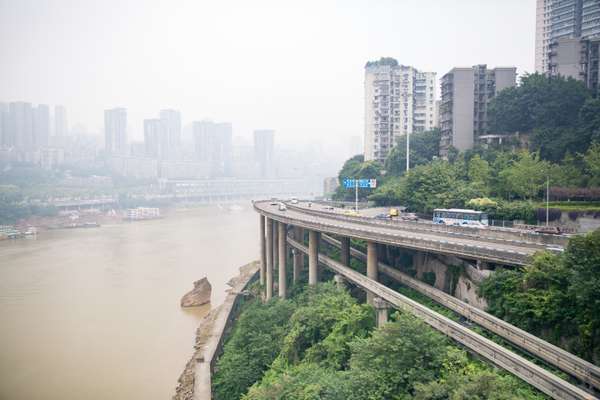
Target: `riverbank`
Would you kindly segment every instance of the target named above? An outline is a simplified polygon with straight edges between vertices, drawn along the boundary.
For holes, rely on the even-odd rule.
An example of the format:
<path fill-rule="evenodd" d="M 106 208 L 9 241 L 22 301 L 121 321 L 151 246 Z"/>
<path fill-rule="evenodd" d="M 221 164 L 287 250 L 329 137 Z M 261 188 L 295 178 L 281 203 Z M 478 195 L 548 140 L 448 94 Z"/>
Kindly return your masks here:
<path fill-rule="evenodd" d="M 105 225 L 110 225 L 133 222 L 126 219 L 127 213 L 127 209 L 119 209 L 106 211 L 102 211 L 95 209 L 85 209 L 87 210 L 74 211 L 53 216 L 42 216 L 34 215 L 20 220 L 12 226 L 16 229 L 23 232 L 31 227 L 35 227 L 38 232 L 56 229 L 66 229 L 95 227 Z M 238 212 L 246 208 L 236 204 L 225 206 L 218 204 L 201 204 L 193 205 L 187 204 L 179 206 L 175 205 L 160 207 L 161 218 L 168 218 L 181 213 L 192 212 L 200 208 L 213 207 L 229 212 Z"/>
<path fill-rule="evenodd" d="M 227 295 L 223 303 L 212 310 L 202 320 L 196 332 L 195 350 L 178 380 L 173 400 L 204 400 L 212 398 L 211 377 L 217 358 L 221 354 L 225 336 L 231 328 L 232 323 L 237 317 L 240 305 L 250 283 L 257 278 L 259 270 L 259 261 L 254 261 L 239 268 L 239 274 L 227 283 L 231 288 L 227 290 Z"/>
<path fill-rule="evenodd" d="M 212 284 L 211 302 L 213 307 L 225 301 L 228 279 L 238 274 L 238 267 L 257 257 L 256 214 L 247 207 L 241 212 L 230 212 L 213 205 L 169 214 L 166 218 L 141 222 L 106 224 L 94 229 L 59 229 L 40 232 L 34 240 L 0 240 L 0 326 L 0 377 L 0 399 L 23 400 L 34 399 L 57 400 L 85 399 L 89 400 L 170 399 L 180 375 L 192 353 L 196 330 L 201 320 L 210 310 L 210 306 L 180 308 L 180 301 L 193 282 L 205 276 Z M 31 385 L 31 377 L 35 377 L 36 385 Z"/>

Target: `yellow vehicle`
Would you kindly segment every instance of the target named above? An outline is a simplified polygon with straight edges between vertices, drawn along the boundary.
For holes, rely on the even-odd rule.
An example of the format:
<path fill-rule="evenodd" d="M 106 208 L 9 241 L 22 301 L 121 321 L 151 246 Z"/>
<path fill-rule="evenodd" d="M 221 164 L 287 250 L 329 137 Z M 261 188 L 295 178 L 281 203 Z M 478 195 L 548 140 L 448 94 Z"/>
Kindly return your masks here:
<path fill-rule="evenodd" d="M 361 215 L 357 212 L 353 210 L 346 210 L 345 212 L 344 210 L 344 215 L 351 216 L 359 216 Z"/>
<path fill-rule="evenodd" d="M 396 208 L 390 208 L 389 213 L 389 217 L 397 217 L 399 214 L 399 210 Z"/>

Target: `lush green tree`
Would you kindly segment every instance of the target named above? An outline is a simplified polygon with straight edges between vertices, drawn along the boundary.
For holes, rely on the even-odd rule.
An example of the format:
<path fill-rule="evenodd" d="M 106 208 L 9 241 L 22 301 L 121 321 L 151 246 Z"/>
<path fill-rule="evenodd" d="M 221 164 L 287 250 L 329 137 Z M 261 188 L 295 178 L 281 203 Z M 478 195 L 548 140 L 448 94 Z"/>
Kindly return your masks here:
<path fill-rule="evenodd" d="M 446 354 L 447 339 L 439 333 L 431 329 L 427 329 L 423 322 L 408 314 L 400 314 L 397 320 L 374 332 L 370 338 L 357 340 L 351 344 L 352 352 L 351 369 L 361 371 L 361 376 L 370 376 L 370 392 L 377 395 L 372 398 L 391 398 L 395 395 L 411 392 L 415 384 L 427 382 L 436 379 L 441 368 Z"/>
<path fill-rule="evenodd" d="M 429 164 L 417 166 L 407 174 L 396 180 L 391 180 L 377 190 L 370 198 L 380 204 L 398 204 L 406 206 L 415 212 L 431 212 L 434 208 L 443 207 L 462 207 L 470 199 L 478 197 L 481 193 L 463 181 L 457 178 L 457 170 L 449 161 L 435 160 Z"/>
<path fill-rule="evenodd" d="M 588 144 L 594 142 L 600 142 L 600 99 L 596 98 L 588 98 L 581 108 L 579 114 L 579 129 L 583 137 L 579 141 Z"/>
<path fill-rule="evenodd" d="M 504 186 L 503 190 L 520 198 L 527 199 L 537 198 L 546 181 L 549 173 L 549 165 L 547 162 L 540 160 L 538 153 L 530 153 L 526 151 L 520 151 L 518 160 L 513 162 L 511 165 L 501 171 L 499 175 L 500 180 Z"/>
<path fill-rule="evenodd" d="M 585 102 L 591 97 L 591 93 L 582 82 L 572 78 L 556 77 L 549 77 L 536 73 L 522 77 L 519 86 L 505 89 L 499 92 L 491 102 L 488 111 L 489 126 L 491 132 L 506 133 L 520 132 L 524 133 L 531 132 L 537 128 L 545 128 L 572 127 L 577 124 L 579 112 Z"/>
<path fill-rule="evenodd" d="M 283 399 L 290 400 L 347 400 L 353 398 L 352 387 L 347 373 L 324 368 L 316 364 L 308 363 L 303 363 L 289 368 L 283 373 L 274 373 L 269 371 L 258 385 L 253 386 L 243 398 L 245 400 L 279 400 Z"/>
<path fill-rule="evenodd" d="M 381 179 L 381 172 L 383 168 L 379 162 L 371 160 L 365 162 L 363 155 L 357 155 L 346 161 L 343 166 L 338 175 L 340 185 L 333 197 L 338 200 L 343 200 L 350 201 L 355 199 L 355 189 L 347 189 L 342 185 L 345 178 L 356 179 Z M 365 200 L 370 193 L 371 195 L 371 189 L 367 188 L 358 188 L 358 196 L 360 200 Z"/>
<path fill-rule="evenodd" d="M 297 364 L 306 358 L 308 362 L 315 362 L 327 367 L 340 369 L 347 364 L 350 354 L 348 343 L 350 338 L 366 336 L 374 326 L 374 319 L 370 308 L 365 305 L 359 305 L 356 301 L 348 292 L 341 290 L 331 283 L 325 283 L 314 287 L 309 287 L 300 295 L 297 301 L 301 304 L 290 318 L 289 329 L 279 356 L 275 363 L 279 367 L 292 364 Z"/>
<path fill-rule="evenodd" d="M 546 398 L 528 386 L 523 384 L 516 378 L 507 374 L 501 374 L 481 363 L 475 363 L 470 361 L 465 351 L 450 347 L 443 364 L 439 379 L 425 383 L 417 383 L 415 387 L 414 400 L 435 400 L 442 399 L 465 400 L 480 400 L 541 399 Z"/>
<path fill-rule="evenodd" d="M 600 143 L 593 143 L 583 157 L 584 162 L 586 170 L 590 177 L 589 186 L 600 186 Z"/>
<path fill-rule="evenodd" d="M 410 162 L 411 168 L 418 165 L 426 164 L 439 155 L 439 145 L 441 137 L 441 132 L 438 128 L 433 130 L 410 135 Z M 399 176 L 405 173 L 406 169 L 406 135 L 398 136 L 396 144 L 391 151 L 385 162 L 385 169 L 388 175 Z"/>
<path fill-rule="evenodd" d="M 543 252 L 534 257 L 532 264 L 521 270 L 504 270 L 498 271 L 485 280 L 480 287 L 480 292 L 488 302 L 488 311 L 505 320 L 561 346 L 566 346 L 568 350 L 596 363 L 600 360 L 600 230 L 593 233 L 572 238 L 564 254 L 557 255 Z"/>
<path fill-rule="evenodd" d="M 571 238 L 564 260 L 565 268 L 569 273 L 569 285 L 568 298 L 574 302 L 574 319 L 577 323 L 580 333 L 580 339 L 583 343 L 584 353 L 587 358 L 596 362 L 600 361 L 600 229 L 590 234 Z"/>
<path fill-rule="evenodd" d="M 218 360 L 216 371 L 213 377 L 214 394 L 216 399 L 238 399 L 255 382 L 259 379 L 277 356 L 283 344 L 283 340 L 287 332 L 288 321 L 294 310 L 294 305 L 289 301 L 275 299 L 265 304 L 255 301 L 245 308 L 235 326 L 234 330 L 224 348 L 224 355 Z"/>
<path fill-rule="evenodd" d="M 468 177 L 471 182 L 478 183 L 485 185 L 487 184 L 490 178 L 490 167 L 488 162 L 480 157 L 479 155 L 475 155 L 475 156 L 471 158 L 468 164 Z"/>
<path fill-rule="evenodd" d="M 580 154 L 574 154 L 567 152 L 561 164 L 552 164 L 550 167 L 550 171 L 549 175 L 550 179 L 550 186 L 555 187 L 584 187 L 588 178 L 584 173 L 585 169 L 583 158 Z"/>

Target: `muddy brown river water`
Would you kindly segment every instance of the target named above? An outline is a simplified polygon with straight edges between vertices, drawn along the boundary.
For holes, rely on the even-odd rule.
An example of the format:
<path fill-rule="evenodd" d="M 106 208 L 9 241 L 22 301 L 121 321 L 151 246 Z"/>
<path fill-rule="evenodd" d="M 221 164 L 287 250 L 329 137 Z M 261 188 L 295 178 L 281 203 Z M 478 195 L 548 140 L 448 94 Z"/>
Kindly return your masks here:
<path fill-rule="evenodd" d="M 36 239 L 0 241 L 0 399 L 13 400 L 128 399 L 163 400 L 172 397 L 178 377 L 192 353 L 194 334 L 200 318 L 208 311 L 208 307 L 184 310 L 179 307 L 180 296 L 192 288 L 193 281 L 206 275 L 213 286 L 212 304 L 219 304 L 225 297 L 226 282 L 237 272 L 236 268 L 258 257 L 258 217 L 247 203 L 242 211 L 230 211 L 226 208 L 211 207 L 175 212 L 164 219 L 111 225 L 97 228 L 49 231 L 40 233 Z"/>

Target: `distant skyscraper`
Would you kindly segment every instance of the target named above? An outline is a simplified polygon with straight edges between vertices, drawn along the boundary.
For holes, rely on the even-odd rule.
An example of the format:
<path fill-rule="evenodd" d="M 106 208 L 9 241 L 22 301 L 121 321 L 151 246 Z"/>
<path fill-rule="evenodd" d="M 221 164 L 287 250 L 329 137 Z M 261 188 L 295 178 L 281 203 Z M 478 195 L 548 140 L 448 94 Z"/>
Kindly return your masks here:
<path fill-rule="evenodd" d="M 232 137 L 232 127 L 230 123 L 215 123 L 211 121 L 193 122 L 193 131 L 195 146 L 195 152 L 198 160 L 208 162 L 213 176 L 230 176 L 232 169 L 232 158 L 233 154 Z"/>
<path fill-rule="evenodd" d="M 259 176 L 263 178 L 274 177 L 274 130 L 254 130 L 254 150 L 255 160 L 258 165 Z"/>
<path fill-rule="evenodd" d="M 32 151 L 34 146 L 33 129 L 33 111 L 31 103 L 23 102 L 13 102 L 9 104 L 9 133 L 8 138 L 10 146 L 14 146 L 18 149 L 26 151 Z"/>
<path fill-rule="evenodd" d="M 65 107 L 61 105 L 57 105 L 54 109 L 54 128 L 55 126 L 54 135 L 59 137 L 67 136 L 68 134 L 67 112 Z"/>
<path fill-rule="evenodd" d="M 167 145 L 166 152 L 164 155 L 165 158 L 175 158 L 180 149 L 181 143 L 182 126 L 181 121 L 181 115 L 179 111 L 170 109 L 160 110 L 160 118 L 166 130 L 167 140 Z"/>
<path fill-rule="evenodd" d="M 365 79 L 364 83 L 365 97 L 365 123 L 364 150 L 365 160 L 373 160 L 384 161 L 395 144 L 399 136 L 426 131 L 434 127 L 436 72 L 421 72 L 410 66 L 400 65 L 394 58 L 383 58 L 379 61 L 369 62 L 365 65 Z"/>
<path fill-rule="evenodd" d="M 167 128 L 163 120 L 159 119 L 146 119 L 144 122 L 144 138 L 145 152 L 146 156 L 153 158 L 160 159 L 166 158 L 169 147 L 168 140 Z"/>
<path fill-rule="evenodd" d="M 33 110 L 33 149 L 39 149 L 47 147 L 48 145 L 50 126 L 50 116 L 49 105 L 40 104 L 35 108 Z"/>
<path fill-rule="evenodd" d="M 127 110 L 124 108 L 115 108 L 113 109 L 105 110 L 104 115 L 105 143 L 105 149 L 107 153 L 117 155 L 128 155 L 127 142 Z"/>
<path fill-rule="evenodd" d="M 516 85 L 516 67 L 487 69 L 486 65 L 478 65 L 470 68 L 454 68 L 442 77 L 442 97 L 440 105 L 440 123 L 441 135 L 440 152 L 441 156 L 447 156 L 449 149 L 453 147 L 461 151 L 471 149 L 476 142 L 482 142 L 493 139 L 488 135 L 487 118 L 487 106 L 490 100 L 501 90 Z"/>
<path fill-rule="evenodd" d="M 4 146 L 8 146 L 7 142 L 8 138 L 8 126 L 9 112 L 9 108 L 7 103 L 0 103 L 0 147 Z"/>

